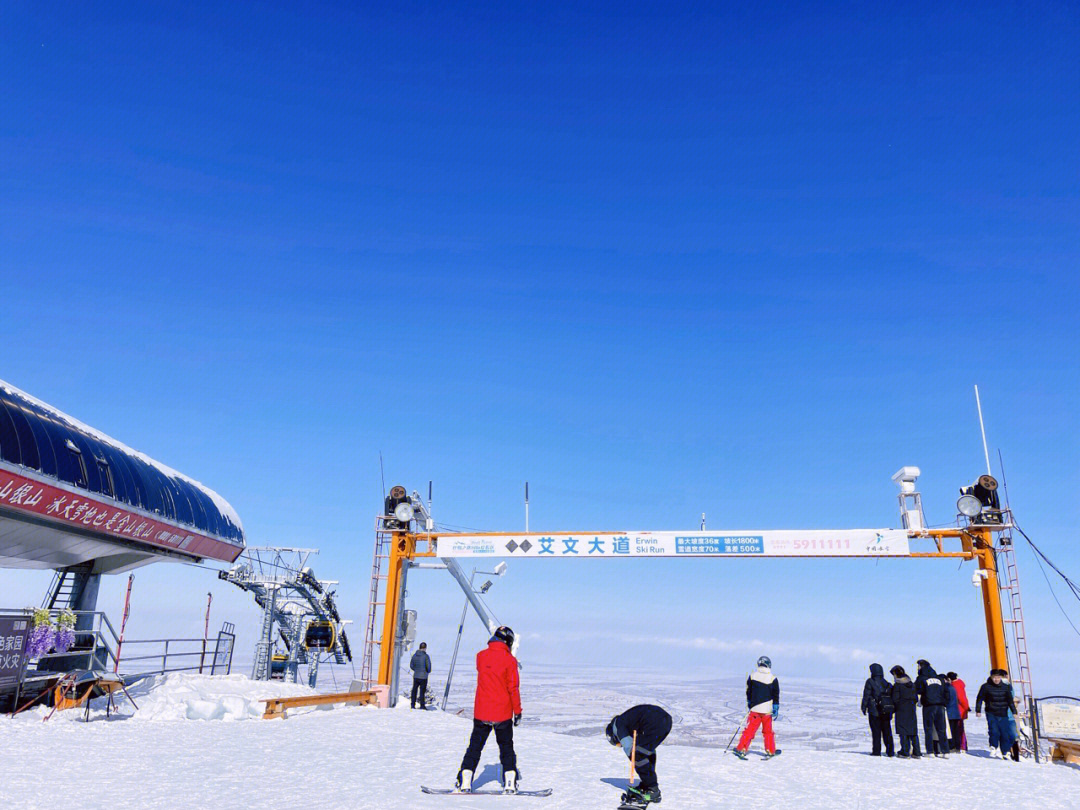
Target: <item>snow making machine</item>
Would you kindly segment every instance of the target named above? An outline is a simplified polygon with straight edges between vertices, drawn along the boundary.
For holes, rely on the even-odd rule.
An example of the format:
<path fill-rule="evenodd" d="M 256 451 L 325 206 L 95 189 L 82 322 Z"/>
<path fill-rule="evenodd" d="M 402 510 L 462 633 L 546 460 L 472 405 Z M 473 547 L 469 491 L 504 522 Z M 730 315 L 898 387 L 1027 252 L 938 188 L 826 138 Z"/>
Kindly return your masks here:
<path fill-rule="evenodd" d="M 199 562 L 209 560 L 232 563 L 246 547 L 243 528 L 237 513 L 221 496 L 194 480 L 117 441 L 7 383 L 0 380 L 0 567 L 24 569 L 53 569 L 57 572 L 41 605 L 54 619 L 64 610 L 76 614 L 75 643 L 65 654 L 50 653 L 36 657 L 36 665 L 18 678 L 0 678 L 0 702 L 9 685 L 75 668 L 114 670 L 118 635 L 96 605 L 101 577 L 161 561 Z M 17 637 L 8 635 L 5 647 Z"/>

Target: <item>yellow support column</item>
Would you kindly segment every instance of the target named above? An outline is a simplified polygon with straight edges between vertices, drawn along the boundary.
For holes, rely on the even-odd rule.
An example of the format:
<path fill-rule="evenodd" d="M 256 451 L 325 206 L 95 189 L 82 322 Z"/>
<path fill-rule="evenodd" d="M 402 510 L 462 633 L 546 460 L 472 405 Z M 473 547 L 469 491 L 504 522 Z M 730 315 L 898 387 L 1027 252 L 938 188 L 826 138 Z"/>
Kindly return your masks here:
<path fill-rule="evenodd" d="M 988 529 L 975 529 L 976 539 L 974 545 L 980 570 L 986 572 L 981 583 L 991 668 L 1008 670 L 1008 661 L 1005 632 L 992 531 Z"/>
<path fill-rule="evenodd" d="M 380 645 L 380 662 L 377 683 L 389 686 L 391 682 L 397 632 L 397 622 L 401 604 L 401 580 L 404 562 L 411 558 L 415 550 L 416 539 L 410 534 L 395 531 L 391 545 L 385 595 L 383 630 Z"/>

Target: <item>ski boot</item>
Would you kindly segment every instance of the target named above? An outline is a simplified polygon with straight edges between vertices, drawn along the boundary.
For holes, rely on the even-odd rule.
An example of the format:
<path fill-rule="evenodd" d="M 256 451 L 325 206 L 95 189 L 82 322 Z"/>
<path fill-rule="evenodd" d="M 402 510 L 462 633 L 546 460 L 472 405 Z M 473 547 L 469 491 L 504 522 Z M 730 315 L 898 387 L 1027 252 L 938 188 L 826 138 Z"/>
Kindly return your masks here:
<path fill-rule="evenodd" d="M 518 790 L 517 784 L 518 774 L 519 773 L 515 770 L 504 771 L 503 778 L 503 794 L 516 794 Z"/>
<path fill-rule="evenodd" d="M 454 793 L 472 793 L 473 771 L 464 769 L 458 773 L 454 788 Z"/>
<path fill-rule="evenodd" d="M 741 760 L 745 761 L 747 758 L 746 752 L 737 748 L 732 751 L 735 756 Z"/>
<path fill-rule="evenodd" d="M 780 755 L 783 752 L 779 749 L 777 749 L 771 753 L 766 752 L 764 759 L 768 760 Z"/>

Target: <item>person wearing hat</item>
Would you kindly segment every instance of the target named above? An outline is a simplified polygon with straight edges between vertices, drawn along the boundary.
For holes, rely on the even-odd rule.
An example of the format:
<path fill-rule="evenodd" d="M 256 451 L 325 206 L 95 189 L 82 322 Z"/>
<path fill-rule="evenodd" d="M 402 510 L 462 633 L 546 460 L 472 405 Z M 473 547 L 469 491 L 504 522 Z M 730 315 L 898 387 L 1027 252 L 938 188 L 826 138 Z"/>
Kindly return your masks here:
<path fill-rule="evenodd" d="M 624 806 L 643 807 L 649 803 L 660 803 L 661 797 L 656 771 L 656 748 L 666 739 L 672 728 L 672 716 L 659 705 L 641 704 L 633 707 L 612 719 L 605 728 L 605 735 L 612 746 L 621 746 L 631 760 L 640 779 L 638 786 L 629 785 L 622 799 Z"/>
<path fill-rule="evenodd" d="M 1017 710 L 1012 686 L 1005 679 L 1008 673 L 1002 669 L 993 669 L 987 681 L 980 687 L 976 702 L 976 716 L 981 716 L 984 705 L 986 709 L 989 741 L 992 753 L 996 754 L 998 748 L 1002 759 L 1007 757 L 1015 741 L 1009 717 L 1010 710 L 1015 716 Z"/>
<path fill-rule="evenodd" d="M 949 745 L 946 728 L 947 722 L 948 687 L 925 658 L 916 662 L 919 668 L 915 685 L 923 710 L 923 722 L 927 754 L 943 758 L 948 758 Z"/>
<path fill-rule="evenodd" d="M 779 716 L 779 681 L 771 671 L 771 660 L 766 656 L 760 656 L 756 670 L 748 676 L 746 693 L 749 712 L 746 728 L 736 748 L 733 753 L 740 759 L 745 760 L 747 751 L 756 734 L 758 727 L 762 727 L 767 760 L 781 753 L 776 746 L 771 722 Z"/>
<path fill-rule="evenodd" d="M 907 675 L 902 666 L 896 665 L 889 671 L 894 679 L 891 694 L 895 712 L 894 717 L 896 733 L 899 739 L 900 749 L 897 757 L 920 759 L 921 755 L 916 715 L 917 693 L 916 686 Z"/>
<path fill-rule="evenodd" d="M 432 669 L 431 660 L 426 650 L 427 646 L 425 642 L 421 642 L 417 650 L 411 658 L 410 667 L 413 674 L 413 684 L 411 694 L 411 709 L 415 709 L 418 697 L 422 711 L 426 709 L 426 698 L 428 678 Z"/>
<path fill-rule="evenodd" d="M 515 635 L 509 627 L 500 626 L 495 631 L 486 648 L 476 655 L 477 679 L 472 734 L 455 783 L 455 792 L 471 792 L 473 777 L 484 746 L 490 734 L 494 731 L 503 772 L 504 793 L 516 793 L 520 777 L 513 742 L 513 728 L 520 724 L 522 713 L 519 686 L 518 663 L 513 653 Z"/>

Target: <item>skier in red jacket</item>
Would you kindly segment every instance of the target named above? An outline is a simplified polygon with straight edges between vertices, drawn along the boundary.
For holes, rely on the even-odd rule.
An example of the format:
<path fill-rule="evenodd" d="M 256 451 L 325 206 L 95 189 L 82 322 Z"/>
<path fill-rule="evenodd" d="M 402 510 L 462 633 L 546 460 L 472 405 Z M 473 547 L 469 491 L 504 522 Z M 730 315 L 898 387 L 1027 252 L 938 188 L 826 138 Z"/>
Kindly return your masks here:
<path fill-rule="evenodd" d="M 473 775 L 479 762 L 482 750 L 492 730 L 494 730 L 503 770 L 504 793 L 516 793 L 519 776 L 513 742 L 513 727 L 520 723 L 522 712 L 519 690 L 518 663 L 512 652 L 514 633 L 508 626 L 498 627 L 487 647 L 476 655 L 477 683 L 474 707 L 474 724 L 468 748 L 462 761 L 455 786 L 456 792 L 471 792 Z"/>

